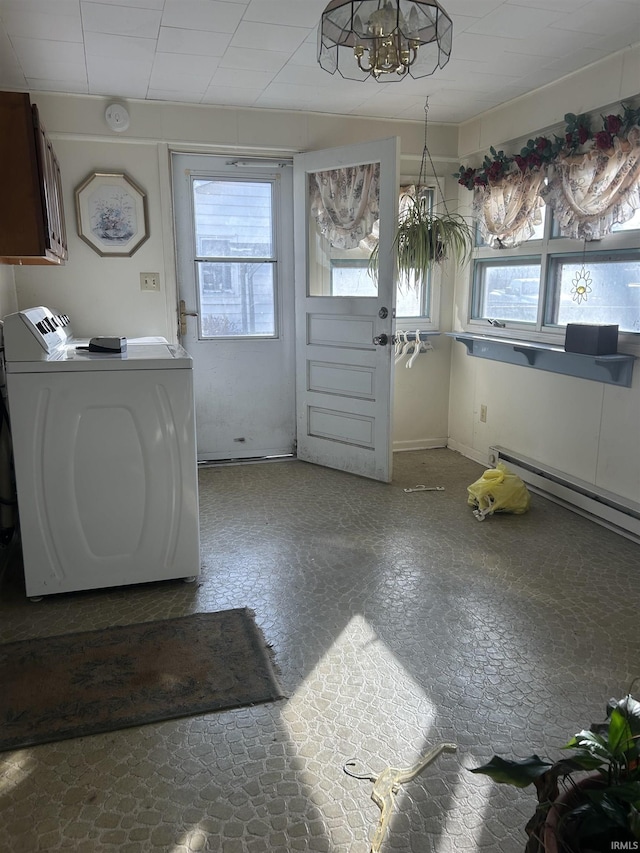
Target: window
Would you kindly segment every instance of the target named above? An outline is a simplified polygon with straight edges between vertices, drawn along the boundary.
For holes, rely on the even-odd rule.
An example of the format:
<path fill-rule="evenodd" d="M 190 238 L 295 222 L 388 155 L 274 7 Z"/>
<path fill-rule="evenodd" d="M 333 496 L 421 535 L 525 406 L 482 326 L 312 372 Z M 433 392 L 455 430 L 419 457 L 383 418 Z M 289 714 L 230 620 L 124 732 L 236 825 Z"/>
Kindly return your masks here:
<path fill-rule="evenodd" d="M 524 259 L 516 262 L 507 260 L 498 262 L 480 261 L 476 264 L 475 271 L 477 282 L 475 293 L 480 302 L 474 313 L 475 317 L 493 320 L 535 323 L 537 319 L 540 284 L 540 262 Z"/>
<path fill-rule="evenodd" d="M 337 249 L 331 246 L 328 240 L 320 235 L 312 222 L 311 238 L 318 260 L 318 267 L 313 295 L 352 296 L 375 296 L 377 292 L 376 277 L 369 274 L 369 261 L 370 251 L 363 246 L 353 249 Z M 415 281 L 399 281 L 396 296 L 396 317 L 404 319 L 414 318 L 423 320 L 422 326 L 434 326 L 433 317 L 436 307 L 433 300 L 433 277 L 430 272 L 426 282 L 416 285 Z M 420 194 L 428 198 L 429 206 L 433 206 L 434 190 L 422 188 Z"/>
<path fill-rule="evenodd" d="M 607 237 L 584 244 L 576 240 L 557 236 L 553 221 L 546 221 L 543 233 L 537 231 L 532 238 L 515 249 L 495 250 L 483 245 L 477 247 L 473 271 L 470 326 L 482 326 L 483 332 L 488 322 L 533 339 L 563 335 L 567 323 L 617 324 L 621 332 L 640 333 L 640 210 L 633 219 L 615 228 Z"/>
<path fill-rule="evenodd" d="M 367 258 L 330 258 L 330 296 L 377 296 L 377 287 L 375 279 L 369 272 L 369 263 Z"/>
<path fill-rule="evenodd" d="M 196 280 L 198 284 L 200 338 L 231 337 L 276 337 L 275 284 L 276 266 L 274 224 L 274 186 L 271 180 L 195 178 L 191 181 L 194 215 Z"/>
<path fill-rule="evenodd" d="M 552 283 L 551 292 L 552 296 L 547 306 L 550 322 L 565 326 L 567 322 L 577 322 L 599 324 L 618 324 L 620 329 L 626 331 L 640 332 L 640 251 L 608 255 L 596 254 L 591 258 L 584 260 L 585 270 L 583 274 L 583 257 L 579 254 L 551 258 L 549 277 Z M 576 292 L 579 287 L 585 288 L 586 299 L 578 301 Z"/>

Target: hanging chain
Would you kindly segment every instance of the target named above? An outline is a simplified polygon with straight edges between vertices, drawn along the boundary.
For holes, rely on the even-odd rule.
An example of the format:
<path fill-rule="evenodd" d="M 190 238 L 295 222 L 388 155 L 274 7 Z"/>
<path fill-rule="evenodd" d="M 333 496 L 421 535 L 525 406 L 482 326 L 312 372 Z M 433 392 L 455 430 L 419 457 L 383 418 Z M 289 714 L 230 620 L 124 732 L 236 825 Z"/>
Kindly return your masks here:
<path fill-rule="evenodd" d="M 424 142 L 421 162 L 418 180 L 418 193 L 420 185 L 426 182 L 426 159 L 428 159 L 432 169 L 436 184 L 444 209 L 446 215 L 449 216 L 446 200 L 440 184 L 434 164 L 429 151 L 427 142 L 429 98 L 427 96 L 425 100 L 424 113 L 425 113 L 424 128 Z"/>

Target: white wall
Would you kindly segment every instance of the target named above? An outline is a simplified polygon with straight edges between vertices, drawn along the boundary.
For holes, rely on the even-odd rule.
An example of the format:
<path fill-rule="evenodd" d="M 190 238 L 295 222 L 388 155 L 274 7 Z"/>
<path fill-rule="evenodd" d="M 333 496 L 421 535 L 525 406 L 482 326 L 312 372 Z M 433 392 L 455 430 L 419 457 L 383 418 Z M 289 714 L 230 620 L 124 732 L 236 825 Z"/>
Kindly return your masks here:
<path fill-rule="evenodd" d="M 425 136 L 422 122 L 402 122 L 290 112 L 127 101 L 131 119 L 129 130 L 119 134 L 109 131 L 104 120 L 104 109 L 112 99 L 47 93 L 32 93 L 61 164 L 69 247 L 69 261 L 61 268 L 16 267 L 16 282 L 20 309 L 42 304 L 71 316 L 76 334 L 163 335 L 175 341 L 177 295 L 170 190 L 169 157 L 170 149 L 213 153 L 281 155 L 394 136 L 401 137 L 403 179 L 417 178 Z M 76 235 L 74 189 L 93 171 L 125 172 L 145 190 L 149 206 L 150 237 L 131 258 L 102 258 Z M 433 345 L 437 348 L 398 376 L 395 399 L 395 442 L 400 446 L 422 447 L 446 443 L 449 381 L 450 341 L 442 336 Z M 429 129 L 429 148 L 440 176 L 449 176 L 457 163 L 457 127 L 432 125 Z M 159 272 L 161 292 L 141 292 L 139 282 L 140 272 Z M 443 299 L 444 327 L 450 328 L 451 309 Z M 455 193 L 455 182 L 449 181 L 448 197 Z M 429 396 L 429 405 L 423 407 L 419 401 Z"/>
<path fill-rule="evenodd" d="M 635 364 L 633 388 L 625 388 L 467 356 L 465 346 L 456 342 L 452 348 L 449 422 L 450 446 L 486 464 L 489 446 L 499 444 L 634 501 L 640 501 L 640 363 Z M 640 48 L 630 49 L 504 107 L 492 111 L 460 128 L 460 149 L 462 158 L 486 153 L 490 145 L 507 148 L 509 141 L 561 126 L 566 112 L 603 112 L 620 101 L 637 97 L 640 78 Z M 453 325 L 460 330 L 466 321 L 469 274 L 457 276 Z M 482 404 L 487 406 L 487 423 L 481 423 L 478 415 Z M 461 188 L 460 197 L 468 206 L 472 194 Z M 620 348 L 640 355 L 640 346 Z"/>
<path fill-rule="evenodd" d="M 14 271 L 14 266 L 0 265 L 0 317 L 4 317 L 7 314 L 12 313 L 18 310 L 18 305 L 15 282 Z"/>

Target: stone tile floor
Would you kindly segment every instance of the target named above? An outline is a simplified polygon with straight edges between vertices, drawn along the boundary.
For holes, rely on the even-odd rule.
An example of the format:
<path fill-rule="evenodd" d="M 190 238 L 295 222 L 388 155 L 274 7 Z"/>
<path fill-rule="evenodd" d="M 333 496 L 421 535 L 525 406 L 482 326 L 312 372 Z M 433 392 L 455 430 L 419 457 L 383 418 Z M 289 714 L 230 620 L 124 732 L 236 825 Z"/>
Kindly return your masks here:
<path fill-rule="evenodd" d="M 382 852 L 522 851 L 526 838 L 523 828 L 535 805 L 534 794 L 496 786 L 466 770 L 496 753 L 554 755 L 571 734 L 601 715 L 610 695 L 621 695 L 640 670 L 640 634 L 637 605 L 639 546 L 536 495 L 526 516 L 497 516 L 478 523 L 466 503 L 466 488 L 484 469 L 448 449 L 396 454 L 394 483 L 385 485 L 296 461 L 201 469 L 202 574 L 197 584 L 174 582 L 56 596 L 35 604 L 25 599 L 18 566 L 6 574 L 0 593 L 0 642 L 235 607 L 250 606 L 275 654 L 287 700 L 0 754 L 0 850 L 15 853 L 38 851 L 168 851 L 367 853 L 379 813 L 370 796 L 372 783 L 349 778 L 341 768 L 352 757 L 376 775 L 387 765 L 408 766 L 439 741 L 456 741 L 458 754 L 446 754 L 400 790 Z M 420 483 L 446 486 L 446 491 L 405 494 L 402 488 Z"/>

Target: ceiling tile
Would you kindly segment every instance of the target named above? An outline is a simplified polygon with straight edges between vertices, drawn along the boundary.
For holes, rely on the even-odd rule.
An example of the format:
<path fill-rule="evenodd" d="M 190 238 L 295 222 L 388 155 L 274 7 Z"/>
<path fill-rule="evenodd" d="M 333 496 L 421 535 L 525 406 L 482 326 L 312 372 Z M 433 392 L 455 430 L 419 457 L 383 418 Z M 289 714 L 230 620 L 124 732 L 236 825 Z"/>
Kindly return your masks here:
<path fill-rule="evenodd" d="M 45 77 L 50 76 L 62 79 L 67 75 L 60 75 L 53 72 L 58 71 L 62 65 L 78 68 L 84 65 L 84 50 L 82 44 L 27 38 L 14 38 L 12 42 L 22 69 L 26 77 Z M 52 72 L 49 76 L 47 69 L 50 68 Z M 75 78 L 75 74 L 71 74 L 71 79 Z"/>
<path fill-rule="evenodd" d="M 609 36 L 597 37 L 592 36 L 589 42 L 589 46 L 601 51 L 608 55 L 632 46 L 636 41 L 636 37 L 632 30 L 626 30 Z M 637 87 L 640 88 L 640 81 Z"/>
<path fill-rule="evenodd" d="M 528 8 L 556 12 L 574 13 L 580 10 L 588 4 L 591 0 L 507 0 L 507 5 L 520 6 L 524 6 Z"/>
<path fill-rule="evenodd" d="M 0 14 L 6 30 L 12 37 L 39 38 L 72 42 L 82 42 L 82 31 L 80 14 L 77 0 L 71 0 L 71 2 L 63 2 L 61 6 L 56 5 L 55 10 L 40 3 L 24 2 L 26 3 L 12 2 L 0 7 Z"/>
<path fill-rule="evenodd" d="M 162 10 L 166 0 L 82 0 L 83 3 L 99 3 L 104 5 L 125 6 L 144 9 L 157 10 Z"/>
<path fill-rule="evenodd" d="M 517 38 L 526 38 L 529 34 L 541 29 L 553 22 L 565 16 L 561 13 L 542 12 L 538 9 L 504 4 L 498 9 L 484 17 L 466 30 L 467 34 L 472 33 L 484 36 L 502 37 L 510 39 Z"/>
<path fill-rule="evenodd" d="M 317 64 L 317 43 L 315 38 L 311 43 L 307 38 L 293 54 L 290 60 L 292 64 L 299 65 L 306 65 L 313 66 Z"/>
<path fill-rule="evenodd" d="M 258 98 L 263 92 L 263 88 L 250 88 L 211 85 L 202 98 L 202 103 L 222 105 L 253 106 Z"/>
<path fill-rule="evenodd" d="M 610 14 L 603 16 L 602 0 L 592 1 L 582 9 L 579 15 L 568 15 L 550 25 L 558 29 L 591 33 L 595 35 L 605 36 L 628 30 L 635 44 L 640 40 L 640 2 L 629 4 L 606 0 L 606 5 Z"/>
<path fill-rule="evenodd" d="M 306 0 L 302 2 L 298 0 L 251 0 L 244 16 L 245 21 L 314 28 L 318 26 L 323 11 L 327 4 L 327 0 Z"/>
<path fill-rule="evenodd" d="M 225 68 L 219 67 L 211 81 L 212 85 L 217 86 L 230 86 L 249 89 L 253 89 L 257 88 L 264 89 L 273 78 L 274 72 L 266 73 L 259 70 L 249 70 Z"/>
<path fill-rule="evenodd" d="M 560 58 L 577 50 L 587 48 L 594 38 L 591 34 L 561 30 L 551 27 L 531 34 L 522 44 L 521 51 L 525 54 Z"/>
<path fill-rule="evenodd" d="M 203 94 L 206 90 L 217 67 L 218 59 L 213 57 L 191 56 L 176 54 L 156 54 L 150 79 L 149 86 L 158 89 L 163 89 L 175 91 L 184 90 L 185 92 L 196 91 Z"/>
<path fill-rule="evenodd" d="M 162 26 L 160 30 L 157 49 L 162 52 L 169 53 L 180 53 L 222 57 L 228 46 L 231 36 L 230 34 Z"/>
<path fill-rule="evenodd" d="M 85 40 L 86 51 L 87 57 L 100 57 L 119 62 L 125 60 L 134 62 L 139 61 L 145 61 L 150 65 L 153 61 L 156 44 L 154 39 L 138 38 L 100 33 L 87 33 Z"/>
<path fill-rule="evenodd" d="M 290 56 L 286 53 L 271 51 L 234 48 L 228 48 L 219 67 L 263 71 L 276 73 L 280 70 Z"/>
<path fill-rule="evenodd" d="M 194 103 L 199 104 L 202 100 L 202 93 L 182 90 L 180 92 L 170 89 L 159 89 L 150 87 L 147 91 L 146 98 L 150 100 L 179 103 Z"/>
<path fill-rule="evenodd" d="M 166 0 L 162 20 L 162 26 L 227 33 L 232 33 L 236 30 L 245 7 L 244 4 L 219 2 L 215 0 Z"/>
<path fill-rule="evenodd" d="M 605 54 L 594 49 L 590 49 L 587 57 L 584 51 L 579 51 L 568 55 L 562 58 L 551 61 L 545 63 L 544 68 L 555 72 L 556 79 L 571 73 L 584 67 L 588 64 L 592 63 L 604 58 Z"/>
<path fill-rule="evenodd" d="M 231 47 L 274 50 L 291 54 L 303 43 L 308 34 L 307 30 L 300 28 L 286 26 L 282 27 L 273 25 L 248 22 L 242 22 L 238 28 L 231 42 Z"/>
<path fill-rule="evenodd" d="M 466 15 L 474 17 L 483 17 L 491 13 L 503 4 L 505 0 L 446 0 L 442 4 L 449 16 L 453 18 L 455 27 L 455 15 Z"/>
<path fill-rule="evenodd" d="M 56 92 L 62 90 L 67 93 L 76 94 L 89 94 L 88 84 L 85 73 L 81 78 L 75 79 L 66 78 L 60 79 L 29 77 L 26 82 L 28 89 L 38 91 L 51 91 Z"/>
<path fill-rule="evenodd" d="M 287 84 L 271 83 L 256 102 L 256 106 L 267 106 L 274 108 L 291 109 L 291 104 L 295 104 L 297 109 L 304 109 L 305 103 L 310 108 L 325 112 L 336 112 L 336 100 L 331 91 L 325 90 L 319 90 L 313 87 L 301 86 Z M 354 108 L 360 104 L 363 99 L 356 94 L 340 98 L 339 111 L 343 113 Z"/>
<path fill-rule="evenodd" d="M 89 90 L 91 94 L 100 94 L 118 97 L 145 98 L 152 67 L 152 61 L 144 60 L 137 61 L 125 60 L 114 62 L 108 58 L 95 56 L 87 58 L 87 63 Z"/>
<path fill-rule="evenodd" d="M 26 89 L 30 88 L 29 83 L 18 66 L 5 66 L 1 60 L 0 63 L 0 72 L 3 83 L 2 82 L 3 87 L 9 90 L 16 89 Z"/>
<path fill-rule="evenodd" d="M 128 36 L 148 38 L 157 38 L 160 25 L 161 13 L 157 10 L 152 10 L 101 3 L 81 1 L 83 27 L 86 32 L 97 32 Z"/>

